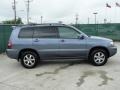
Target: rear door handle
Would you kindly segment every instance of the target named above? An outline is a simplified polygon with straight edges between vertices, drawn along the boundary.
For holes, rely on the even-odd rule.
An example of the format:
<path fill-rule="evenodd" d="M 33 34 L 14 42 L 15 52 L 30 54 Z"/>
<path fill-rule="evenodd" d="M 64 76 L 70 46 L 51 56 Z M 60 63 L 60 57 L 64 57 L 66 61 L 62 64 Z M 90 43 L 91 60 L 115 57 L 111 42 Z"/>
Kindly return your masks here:
<path fill-rule="evenodd" d="M 39 42 L 39 39 L 35 39 L 34 42 Z"/>
<path fill-rule="evenodd" d="M 64 38 L 63 40 L 62 38 L 61 42 L 65 42 Z"/>

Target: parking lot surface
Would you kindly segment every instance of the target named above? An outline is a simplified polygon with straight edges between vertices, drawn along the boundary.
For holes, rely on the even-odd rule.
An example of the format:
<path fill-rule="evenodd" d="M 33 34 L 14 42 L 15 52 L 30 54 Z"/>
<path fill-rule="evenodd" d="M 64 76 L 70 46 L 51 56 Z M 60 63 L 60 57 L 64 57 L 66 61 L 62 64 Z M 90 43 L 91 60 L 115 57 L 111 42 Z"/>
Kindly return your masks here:
<path fill-rule="evenodd" d="M 8 58 L 5 54 L 1 54 L 0 57 L 0 90 L 120 90 L 120 43 L 116 41 L 115 45 L 117 46 L 118 50 L 117 54 L 109 59 L 107 64 L 104 66 L 97 67 L 87 63 L 83 61 L 75 62 L 48 62 L 38 65 L 36 68 L 32 69 L 26 69 L 22 67 L 20 63 L 19 63 L 15 60 Z"/>

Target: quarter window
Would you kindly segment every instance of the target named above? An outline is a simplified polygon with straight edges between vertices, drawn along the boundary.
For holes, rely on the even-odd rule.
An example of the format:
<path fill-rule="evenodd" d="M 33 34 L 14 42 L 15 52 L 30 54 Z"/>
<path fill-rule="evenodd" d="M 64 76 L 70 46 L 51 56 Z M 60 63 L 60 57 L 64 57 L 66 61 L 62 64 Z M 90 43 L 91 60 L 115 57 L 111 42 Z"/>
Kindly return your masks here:
<path fill-rule="evenodd" d="M 25 28 L 21 29 L 18 37 L 21 38 L 32 38 L 33 34 L 33 29 L 31 28 Z"/>

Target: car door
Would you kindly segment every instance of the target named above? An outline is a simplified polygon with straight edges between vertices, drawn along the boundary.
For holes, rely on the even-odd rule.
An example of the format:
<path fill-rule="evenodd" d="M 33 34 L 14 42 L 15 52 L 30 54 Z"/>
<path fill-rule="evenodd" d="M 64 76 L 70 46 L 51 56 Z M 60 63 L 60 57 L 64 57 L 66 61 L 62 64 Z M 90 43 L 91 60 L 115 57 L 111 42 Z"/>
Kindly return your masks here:
<path fill-rule="evenodd" d="M 58 55 L 59 43 L 60 43 L 58 37 L 58 31 L 56 27 L 52 26 L 45 26 L 43 27 L 38 27 L 34 28 L 33 43 L 34 48 L 39 52 L 40 57 L 44 59 L 48 59 L 56 57 Z"/>
<path fill-rule="evenodd" d="M 60 27 L 58 27 L 59 34 L 60 40 L 60 44 L 61 54 L 59 54 L 63 57 L 81 57 L 81 58 L 86 56 L 86 39 L 81 39 L 77 37 L 79 37 L 81 33 L 74 29 L 70 27 L 64 26 Z"/>

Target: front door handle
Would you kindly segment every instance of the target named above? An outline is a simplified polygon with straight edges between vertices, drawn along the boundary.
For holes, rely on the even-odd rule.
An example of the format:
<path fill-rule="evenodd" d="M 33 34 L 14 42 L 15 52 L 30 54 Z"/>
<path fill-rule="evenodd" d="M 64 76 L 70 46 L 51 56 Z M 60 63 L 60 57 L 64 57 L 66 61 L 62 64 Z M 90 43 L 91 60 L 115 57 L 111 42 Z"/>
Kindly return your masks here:
<path fill-rule="evenodd" d="M 39 39 L 35 39 L 34 42 L 39 42 Z"/>
<path fill-rule="evenodd" d="M 61 42 L 65 42 L 66 41 L 62 39 Z"/>

